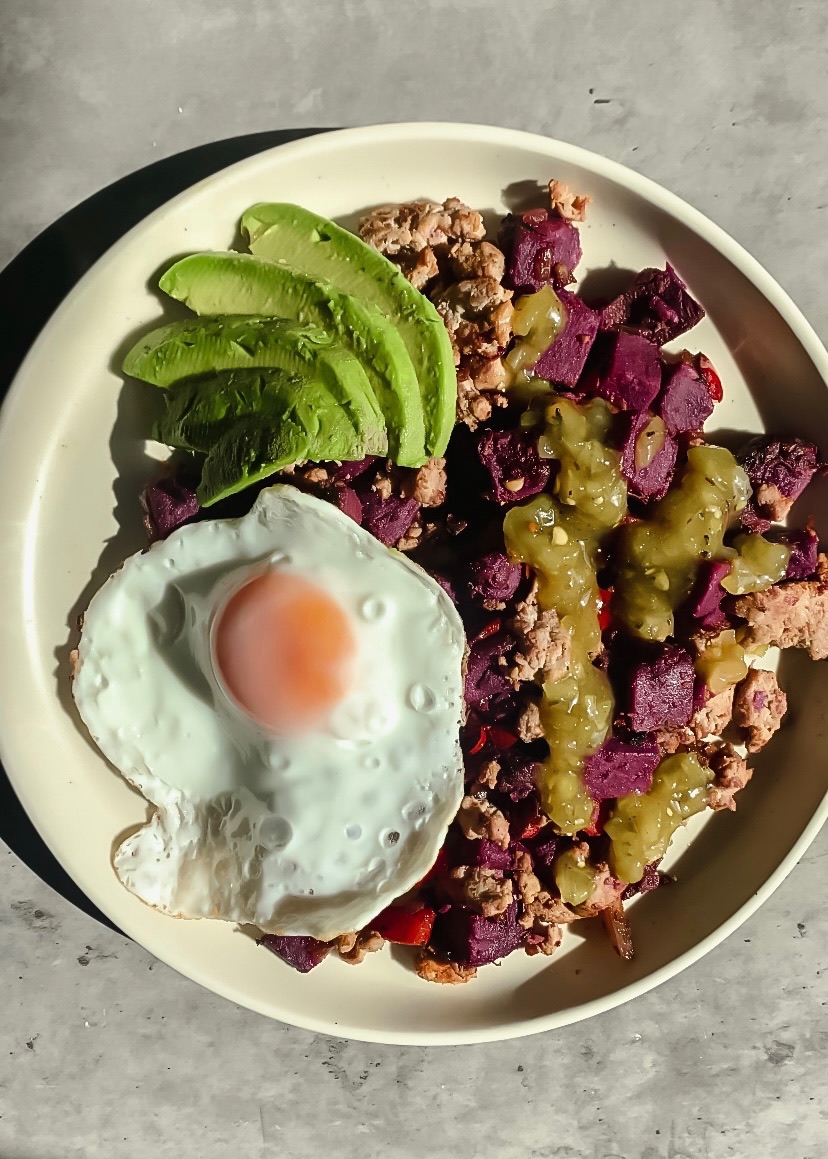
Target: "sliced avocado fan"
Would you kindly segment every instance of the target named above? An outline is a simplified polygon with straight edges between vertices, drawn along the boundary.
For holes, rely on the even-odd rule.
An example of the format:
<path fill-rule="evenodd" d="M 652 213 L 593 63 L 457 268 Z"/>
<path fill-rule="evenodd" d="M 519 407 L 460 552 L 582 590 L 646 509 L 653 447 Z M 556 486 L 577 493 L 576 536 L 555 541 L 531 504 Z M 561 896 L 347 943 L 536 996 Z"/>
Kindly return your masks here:
<path fill-rule="evenodd" d="M 404 342 L 417 375 L 425 424 L 426 450 L 437 457 L 444 454 L 455 420 L 457 385 L 452 347 L 448 332 L 432 303 L 411 285 L 392 262 L 351 233 L 319 215 L 289 203 L 260 203 L 250 208 L 242 217 L 242 227 L 248 236 L 251 251 L 257 257 L 286 264 L 312 278 L 323 279 L 341 291 L 373 304 L 396 326 Z"/>
<path fill-rule="evenodd" d="M 222 370 L 271 367 L 310 378 L 323 384 L 346 413 L 361 441 L 361 455 L 387 453 L 387 438 L 385 424 L 372 389 L 359 360 L 341 345 L 316 328 L 257 316 L 227 316 L 177 322 L 154 330 L 139 341 L 126 356 L 123 367 L 125 373 L 163 388 L 195 375 Z"/>
<path fill-rule="evenodd" d="M 347 347 L 359 358 L 378 401 L 386 423 L 390 456 L 402 466 L 421 466 L 426 460 L 424 422 L 418 379 L 405 343 L 393 323 L 389 321 L 378 307 L 336 289 L 333 285 L 291 269 L 288 265 L 264 260 L 247 254 L 218 252 L 191 255 L 177 262 L 160 278 L 159 287 L 175 299 L 183 302 L 199 315 L 261 315 L 290 319 L 302 325 L 317 326 Z"/>

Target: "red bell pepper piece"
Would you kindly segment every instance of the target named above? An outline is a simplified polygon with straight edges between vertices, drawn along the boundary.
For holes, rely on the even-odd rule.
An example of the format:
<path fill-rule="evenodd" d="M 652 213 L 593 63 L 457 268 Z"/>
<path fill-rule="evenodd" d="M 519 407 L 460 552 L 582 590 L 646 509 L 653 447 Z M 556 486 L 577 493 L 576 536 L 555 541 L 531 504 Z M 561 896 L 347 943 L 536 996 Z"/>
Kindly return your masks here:
<path fill-rule="evenodd" d="M 605 824 L 609 814 L 610 808 L 610 802 L 606 800 L 595 802 L 593 813 L 589 825 L 583 829 L 584 833 L 590 836 L 599 836 L 604 830 Z"/>
<path fill-rule="evenodd" d="M 495 634 L 501 630 L 502 624 L 500 620 L 493 620 L 482 628 L 471 641 L 471 644 L 483 640 Z"/>
<path fill-rule="evenodd" d="M 488 725 L 486 728 L 490 742 L 497 748 L 501 750 L 508 749 L 517 743 L 517 737 L 507 730 L 495 725 Z"/>
<path fill-rule="evenodd" d="M 485 746 L 487 742 L 487 728 L 481 724 L 478 738 L 473 747 L 468 750 L 468 755 L 475 755 L 481 751 Z"/>
<path fill-rule="evenodd" d="M 526 840 L 536 836 L 542 827 L 543 818 L 536 816 L 529 820 L 521 831 L 519 836 L 521 840 Z"/>
<path fill-rule="evenodd" d="M 697 361 L 698 371 L 707 386 L 711 399 L 715 402 L 721 401 L 723 397 L 723 389 L 721 381 L 710 360 L 704 354 L 699 354 Z"/>
<path fill-rule="evenodd" d="M 400 945 L 424 945 L 428 942 L 436 915 L 433 909 L 424 905 L 413 911 L 397 905 L 391 905 L 384 910 L 370 924 L 370 928 L 387 940 Z"/>
<path fill-rule="evenodd" d="M 605 589 L 599 588 L 599 597 L 601 604 L 598 614 L 599 627 L 602 632 L 608 629 L 612 620 L 612 615 L 609 609 L 609 605 L 613 595 L 613 588 Z"/>

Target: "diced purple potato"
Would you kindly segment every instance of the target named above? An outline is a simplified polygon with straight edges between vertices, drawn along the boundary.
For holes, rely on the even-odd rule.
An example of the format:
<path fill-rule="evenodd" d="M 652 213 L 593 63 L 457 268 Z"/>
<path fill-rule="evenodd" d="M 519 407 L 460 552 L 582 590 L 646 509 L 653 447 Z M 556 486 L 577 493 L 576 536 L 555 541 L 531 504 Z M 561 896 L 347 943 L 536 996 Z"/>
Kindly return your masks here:
<path fill-rule="evenodd" d="M 499 960 L 517 949 L 524 941 L 526 932 L 517 922 L 518 902 L 513 902 L 501 916 L 487 918 L 455 906 L 437 916 L 432 933 L 431 943 L 434 948 L 445 953 L 453 960 L 468 966 L 480 966 Z"/>
<path fill-rule="evenodd" d="M 621 415 L 619 421 L 621 436 L 621 469 L 627 481 L 629 495 L 645 502 L 660 499 L 666 494 L 674 475 L 678 451 L 677 442 L 665 428 L 662 420 L 646 412 Z"/>
<path fill-rule="evenodd" d="M 729 627 L 730 621 L 722 609 L 720 609 L 703 616 L 698 619 L 698 626 L 700 630 L 718 632 Z"/>
<path fill-rule="evenodd" d="M 149 484 L 143 493 L 142 500 L 152 541 L 165 539 L 175 530 L 193 520 L 200 511 L 195 490 L 172 475 L 168 475 L 160 478 Z"/>
<path fill-rule="evenodd" d="M 553 889 L 557 889 L 554 876 L 554 865 L 556 857 L 562 852 L 566 844 L 566 840 L 553 834 L 546 835 L 546 831 L 542 829 L 539 835 L 525 843 L 533 860 L 534 871 L 544 884 Z"/>
<path fill-rule="evenodd" d="M 289 965 L 301 973 L 306 973 L 317 967 L 332 949 L 332 943 L 324 942 L 309 936 L 295 936 L 264 934 L 259 943 L 278 956 Z"/>
<path fill-rule="evenodd" d="M 700 626 L 705 629 L 717 629 L 725 627 L 728 622 L 721 606 L 726 593 L 720 582 L 731 572 L 732 564 L 726 560 L 702 561 L 698 568 L 696 581 L 689 600 L 688 609 L 691 616 L 700 622 Z"/>
<path fill-rule="evenodd" d="M 458 597 L 453 581 L 444 576 L 435 573 L 431 573 L 432 577 L 439 585 L 456 605 Z"/>
<path fill-rule="evenodd" d="M 394 495 L 383 498 L 372 489 L 368 489 L 361 495 L 362 513 L 362 525 L 384 545 L 393 546 L 407 534 L 419 512 L 419 505 L 415 499 L 404 499 Z"/>
<path fill-rule="evenodd" d="M 693 712 L 694 680 L 694 667 L 689 653 L 679 646 L 666 644 L 661 646 L 653 657 L 638 664 L 632 670 L 629 688 L 629 717 L 631 726 L 636 732 L 649 733 L 663 728 L 684 727 L 689 723 Z"/>
<path fill-rule="evenodd" d="M 500 505 L 519 502 L 543 491 L 550 478 L 551 470 L 550 462 L 540 457 L 537 447 L 537 436 L 525 431 L 510 430 L 506 431 L 484 431 L 478 442 L 478 455 L 491 480 L 491 496 Z"/>
<path fill-rule="evenodd" d="M 580 260 L 582 252 L 577 228 L 558 216 L 550 217 L 546 211 L 538 210 L 516 217 L 511 215 L 504 220 L 500 236 L 500 245 L 506 255 L 506 270 L 503 282 L 504 286 L 519 293 L 534 292 L 546 285 L 561 287 L 570 279 L 561 277 L 557 267 L 563 267 L 570 274 Z"/>
<path fill-rule="evenodd" d="M 737 454 L 737 459 L 748 475 L 753 491 L 752 499 L 740 516 L 743 525 L 751 531 L 762 533 L 773 523 L 783 520 L 796 499 L 802 494 L 820 465 L 818 449 L 814 443 L 795 437 L 760 436 L 752 440 Z"/>
<path fill-rule="evenodd" d="M 628 886 L 622 895 L 622 900 L 626 901 L 635 896 L 653 891 L 660 886 L 662 879 L 658 871 L 658 867 L 660 864 L 660 859 L 646 865 L 641 879 L 637 882 Z"/>
<path fill-rule="evenodd" d="M 502 602 L 512 598 L 520 584 L 523 572 L 520 565 L 511 562 L 503 552 L 492 552 L 472 562 L 469 566 L 470 577 L 469 582 L 469 595 L 473 600 Z"/>
<path fill-rule="evenodd" d="M 600 315 L 575 294 L 562 290 L 558 293 L 566 312 L 566 324 L 563 330 L 541 356 L 534 368 L 535 375 L 542 379 L 575 389 L 599 329 Z"/>
<path fill-rule="evenodd" d="M 689 330 L 704 317 L 704 310 L 690 295 L 685 284 L 668 263 L 665 270 L 650 268 L 642 270 L 622 293 L 603 309 L 601 325 L 604 330 L 617 330 L 623 327 L 649 340 L 660 347 Z"/>
<path fill-rule="evenodd" d="M 466 667 L 464 694 L 466 702 L 469 706 L 485 710 L 493 698 L 500 698 L 514 691 L 503 666 L 498 664 L 498 660 L 514 648 L 515 640 L 509 633 L 501 632 L 495 635 L 473 642 L 470 647 Z"/>
<path fill-rule="evenodd" d="M 702 677 L 696 676 L 694 681 L 693 696 L 693 713 L 701 711 L 706 705 L 712 694 L 710 690 Z"/>
<path fill-rule="evenodd" d="M 700 431 L 713 411 L 714 405 L 708 385 L 692 364 L 681 362 L 674 366 L 666 368 L 662 389 L 656 408 L 671 434 Z"/>
<path fill-rule="evenodd" d="M 357 461 L 345 461 L 337 465 L 333 463 L 326 465 L 330 479 L 335 482 L 350 482 L 367 472 L 369 468 L 379 461 L 377 456 L 369 456 Z"/>
<path fill-rule="evenodd" d="M 629 411 L 645 411 L 656 398 L 661 387 L 661 365 L 658 348 L 646 339 L 636 334 L 621 332 L 612 338 L 609 343 L 605 365 L 599 376 L 596 388 L 597 394 L 622 410 Z"/>
<path fill-rule="evenodd" d="M 512 869 L 512 848 L 504 849 L 499 845 L 486 839 L 472 840 L 462 838 L 452 842 L 450 852 L 451 863 L 455 865 L 465 865 L 481 867 L 497 871 L 508 871 Z"/>
<path fill-rule="evenodd" d="M 363 510 L 362 502 L 354 489 L 344 483 L 335 483 L 329 494 L 329 498 L 334 505 L 358 524 L 362 524 Z"/>
<path fill-rule="evenodd" d="M 622 797 L 634 792 L 643 793 L 650 788 L 654 772 L 661 759 L 661 753 L 657 742 L 649 737 L 624 740 L 611 736 L 600 748 L 585 759 L 583 765 L 583 784 L 595 800 Z"/>
<path fill-rule="evenodd" d="M 498 754 L 500 769 L 496 784 L 497 791 L 507 796 L 516 803 L 527 798 L 535 791 L 537 783 L 537 771 L 539 763 L 536 758 L 521 745 L 516 745 Z"/>
<path fill-rule="evenodd" d="M 789 559 L 784 580 L 805 580 L 810 578 L 816 573 L 819 553 L 819 539 L 811 527 L 800 529 L 776 529 L 768 533 L 767 538 L 790 548 L 791 553 Z"/>

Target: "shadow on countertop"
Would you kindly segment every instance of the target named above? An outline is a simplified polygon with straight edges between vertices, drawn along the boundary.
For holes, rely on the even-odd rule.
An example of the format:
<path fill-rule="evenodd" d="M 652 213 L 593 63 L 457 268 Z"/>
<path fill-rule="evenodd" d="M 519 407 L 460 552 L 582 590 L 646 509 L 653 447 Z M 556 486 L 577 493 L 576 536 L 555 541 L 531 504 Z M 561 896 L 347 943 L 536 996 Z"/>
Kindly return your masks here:
<path fill-rule="evenodd" d="M 62 300 L 94 263 L 122 236 L 155 209 L 204 178 L 236 162 L 270 148 L 325 131 L 320 128 L 271 130 L 201 145 L 153 163 L 109 185 L 63 215 L 24 248 L 0 274 L 0 315 L 5 321 L 3 342 L 0 346 L 0 397 L 4 397 L 29 349 Z M 48 850 L 17 798 L 4 771 L 0 767 L 0 837 L 31 870 L 76 907 L 114 930 L 113 925 L 88 899 Z"/>

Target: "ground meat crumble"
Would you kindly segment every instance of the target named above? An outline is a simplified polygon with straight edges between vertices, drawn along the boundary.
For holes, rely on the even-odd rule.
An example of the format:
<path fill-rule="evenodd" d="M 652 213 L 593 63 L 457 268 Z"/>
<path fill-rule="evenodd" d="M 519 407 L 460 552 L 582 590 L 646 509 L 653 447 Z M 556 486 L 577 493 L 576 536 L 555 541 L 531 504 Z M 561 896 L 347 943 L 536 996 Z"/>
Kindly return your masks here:
<path fill-rule="evenodd" d="M 487 839 L 505 849 L 509 844 L 510 838 L 508 821 L 504 814 L 490 801 L 467 795 L 463 799 L 456 819 L 465 837 L 470 840 Z"/>
<path fill-rule="evenodd" d="M 508 674 L 513 686 L 518 689 L 523 682 L 536 681 L 540 683 L 561 679 L 569 669 L 571 645 L 569 633 L 561 627 L 557 613 L 553 610 L 540 608 L 537 597 L 537 586 L 533 585 L 525 600 L 519 601 L 510 628 L 515 632 L 518 642 Z"/>
<path fill-rule="evenodd" d="M 453 344 L 458 380 L 457 418 L 472 429 L 490 418 L 494 407 L 505 405 L 502 389 L 507 377 L 501 358 L 512 337 L 512 291 L 504 289 L 505 256 L 497 246 L 486 240 L 482 215 L 453 197 L 442 203 L 419 201 L 378 208 L 360 221 L 360 234 L 365 241 L 394 261 L 412 284 L 431 298 L 445 323 Z"/>
<path fill-rule="evenodd" d="M 787 697 L 779 686 L 775 675 L 772 671 L 753 669 L 736 689 L 733 707 L 733 722 L 742 731 L 747 751 L 753 753 L 760 751 L 770 740 L 779 728 L 787 709 Z"/>
<path fill-rule="evenodd" d="M 729 611 L 747 621 L 740 638 L 745 645 L 770 645 L 786 648 L 794 647 L 806 649 L 813 660 L 828 659 L 828 579 L 809 580 L 784 584 L 731 599 Z"/>

